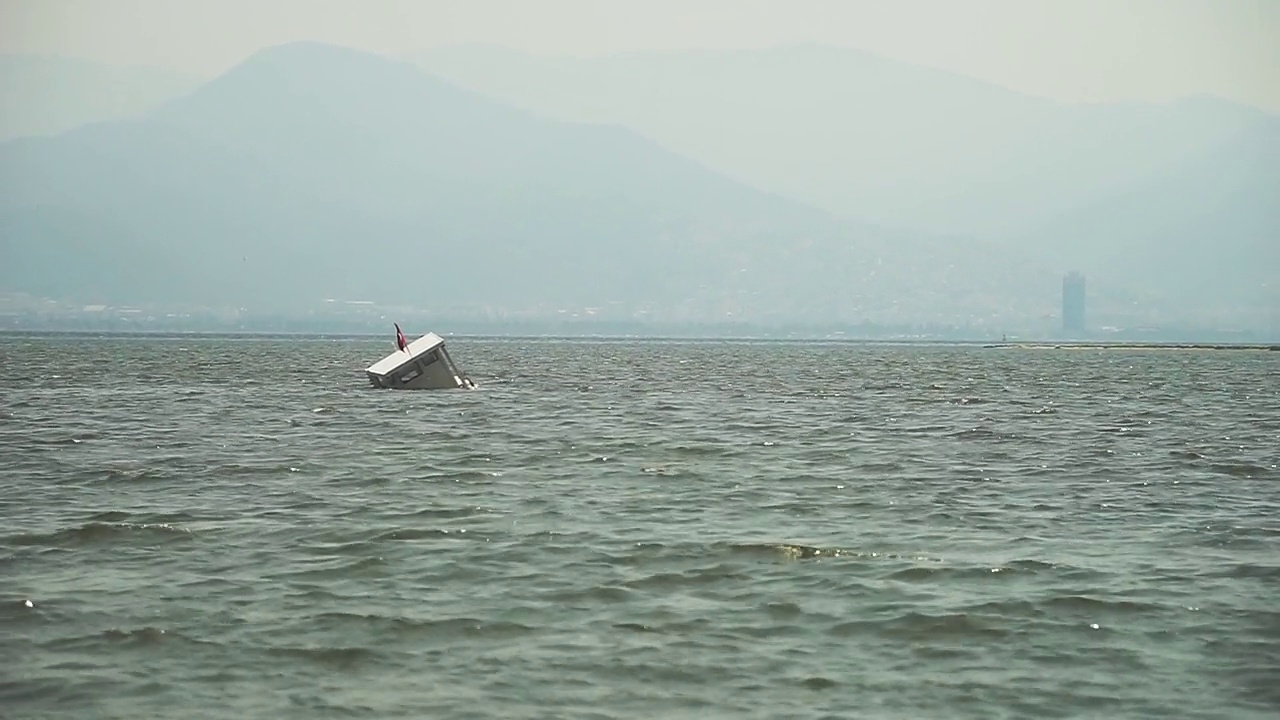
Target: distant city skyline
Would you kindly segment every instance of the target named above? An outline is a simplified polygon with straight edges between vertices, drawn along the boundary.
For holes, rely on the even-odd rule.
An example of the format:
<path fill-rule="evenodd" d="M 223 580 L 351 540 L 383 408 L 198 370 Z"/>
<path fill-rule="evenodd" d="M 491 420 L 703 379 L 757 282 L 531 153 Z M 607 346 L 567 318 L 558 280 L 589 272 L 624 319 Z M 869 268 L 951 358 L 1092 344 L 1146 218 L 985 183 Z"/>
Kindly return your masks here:
<path fill-rule="evenodd" d="M 902 0 L 894 3 L 853 0 L 706 0 L 603 3 L 589 0 L 545 0 L 535 3 L 474 0 L 469 3 L 319 0 L 274 0 L 270 3 L 190 0 L 0 0 L 0 53 L 60 55 L 108 63 L 153 65 L 206 77 L 216 75 L 262 47 L 300 40 L 330 42 L 397 56 L 457 44 L 490 44 L 542 54 L 596 55 L 620 52 L 763 47 L 810 43 L 852 48 L 982 79 L 1017 91 L 1067 102 L 1158 101 L 1207 93 L 1280 113 L 1280 3 L 1263 1 L 1167 0 L 1029 2 L 1025 0 Z"/>

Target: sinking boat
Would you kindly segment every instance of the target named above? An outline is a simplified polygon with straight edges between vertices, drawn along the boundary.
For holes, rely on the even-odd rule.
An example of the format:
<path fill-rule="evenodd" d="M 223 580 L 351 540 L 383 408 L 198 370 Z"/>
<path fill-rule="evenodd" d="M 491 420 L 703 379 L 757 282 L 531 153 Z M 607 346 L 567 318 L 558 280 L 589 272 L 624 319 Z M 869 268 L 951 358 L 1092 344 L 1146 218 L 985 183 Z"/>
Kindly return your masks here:
<path fill-rule="evenodd" d="M 374 388 L 415 389 L 445 389 L 474 388 L 475 384 L 458 369 L 445 347 L 444 340 L 434 333 L 427 333 L 366 368 L 366 374 Z"/>

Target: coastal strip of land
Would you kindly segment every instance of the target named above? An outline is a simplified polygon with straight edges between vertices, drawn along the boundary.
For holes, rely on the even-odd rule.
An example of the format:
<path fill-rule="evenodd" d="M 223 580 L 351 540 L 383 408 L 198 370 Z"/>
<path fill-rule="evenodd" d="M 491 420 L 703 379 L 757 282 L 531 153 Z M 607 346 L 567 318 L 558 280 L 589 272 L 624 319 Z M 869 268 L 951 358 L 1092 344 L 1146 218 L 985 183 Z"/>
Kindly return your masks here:
<path fill-rule="evenodd" d="M 984 344 L 983 348 L 1034 349 L 1060 349 L 1064 350 L 1079 349 L 1173 350 L 1219 350 L 1280 351 L 1280 344 L 1232 343 L 1156 342 L 1091 341 L 1057 342 L 1031 341 L 1023 342 L 1012 341 Z"/>

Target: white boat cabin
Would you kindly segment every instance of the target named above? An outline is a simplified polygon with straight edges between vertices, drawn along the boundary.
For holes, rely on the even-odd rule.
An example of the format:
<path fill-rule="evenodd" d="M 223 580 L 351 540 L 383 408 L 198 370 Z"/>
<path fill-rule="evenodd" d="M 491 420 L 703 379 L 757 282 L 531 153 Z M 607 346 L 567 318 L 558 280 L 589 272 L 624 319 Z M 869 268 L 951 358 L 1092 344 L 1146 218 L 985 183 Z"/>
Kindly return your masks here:
<path fill-rule="evenodd" d="M 366 373 L 372 385 L 377 388 L 414 389 L 445 389 L 474 387 L 474 383 L 459 371 L 444 346 L 444 339 L 433 333 L 429 333 L 407 344 L 407 350 L 397 350 L 367 368 Z"/>

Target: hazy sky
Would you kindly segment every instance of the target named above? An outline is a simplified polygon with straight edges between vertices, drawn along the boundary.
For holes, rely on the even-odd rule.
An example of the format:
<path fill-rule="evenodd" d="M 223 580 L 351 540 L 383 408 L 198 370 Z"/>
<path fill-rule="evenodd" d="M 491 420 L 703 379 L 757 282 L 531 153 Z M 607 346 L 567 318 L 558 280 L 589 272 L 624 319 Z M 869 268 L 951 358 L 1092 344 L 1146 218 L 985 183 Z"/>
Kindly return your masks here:
<path fill-rule="evenodd" d="M 1026 92 L 1067 100 L 1162 100 L 1195 93 L 1216 94 L 1280 112 L 1280 0 L 336 0 L 0 0 L 0 52 L 68 55 L 118 63 L 149 64 L 213 76 L 260 47 L 300 39 L 325 41 L 394 54 L 459 43 L 486 43 L 548 54 L 596 54 L 616 51 L 751 47 L 808 42 L 855 48 L 987 79 Z"/>

